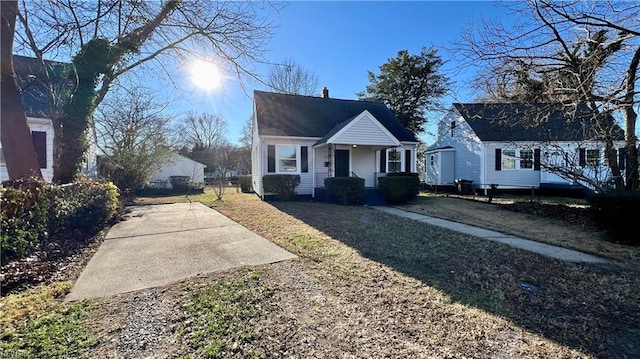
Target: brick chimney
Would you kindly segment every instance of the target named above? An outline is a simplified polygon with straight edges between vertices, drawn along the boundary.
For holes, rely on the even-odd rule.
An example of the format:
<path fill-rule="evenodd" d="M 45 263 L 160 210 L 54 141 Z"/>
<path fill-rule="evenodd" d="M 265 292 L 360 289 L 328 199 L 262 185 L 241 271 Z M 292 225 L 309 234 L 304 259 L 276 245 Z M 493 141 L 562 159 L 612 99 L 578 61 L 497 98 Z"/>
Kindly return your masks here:
<path fill-rule="evenodd" d="M 324 98 L 329 98 L 329 91 L 327 87 L 325 86 L 324 88 L 323 86 L 322 93 L 321 97 Z"/>

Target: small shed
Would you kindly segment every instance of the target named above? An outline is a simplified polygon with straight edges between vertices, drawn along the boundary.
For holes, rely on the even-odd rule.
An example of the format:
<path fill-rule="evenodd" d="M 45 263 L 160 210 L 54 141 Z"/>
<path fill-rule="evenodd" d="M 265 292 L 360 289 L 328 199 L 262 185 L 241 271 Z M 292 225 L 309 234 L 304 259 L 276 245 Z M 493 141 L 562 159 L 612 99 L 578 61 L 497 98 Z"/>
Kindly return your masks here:
<path fill-rule="evenodd" d="M 163 165 L 154 173 L 152 175 L 150 179 L 150 185 L 154 187 L 167 188 L 171 187 L 170 176 L 186 176 L 190 177 L 189 183 L 190 182 L 204 185 L 204 171 L 206 165 L 175 153 L 172 158 Z"/>

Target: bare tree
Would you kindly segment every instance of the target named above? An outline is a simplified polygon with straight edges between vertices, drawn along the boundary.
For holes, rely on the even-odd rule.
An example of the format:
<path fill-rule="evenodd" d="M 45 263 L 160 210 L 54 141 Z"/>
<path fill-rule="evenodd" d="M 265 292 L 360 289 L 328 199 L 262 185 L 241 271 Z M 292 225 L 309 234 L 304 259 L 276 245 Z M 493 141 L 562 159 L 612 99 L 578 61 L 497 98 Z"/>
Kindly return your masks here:
<path fill-rule="evenodd" d="M 0 107 L 1 135 L 2 148 L 9 177 L 13 179 L 33 176 L 42 177 L 38 163 L 36 152 L 33 145 L 20 92 L 17 83 L 13 65 L 13 52 L 14 33 L 18 8 L 17 1 L 0 1 L 1 19 L 0 63 L 1 67 L 1 103 Z"/>
<path fill-rule="evenodd" d="M 561 2 L 529 0 L 523 3 L 509 3 L 510 8 L 515 18 L 522 19 L 512 29 L 498 23 L 483 23 L 481 29 L 468 29 L 458 47 L 469 63 L 484 66 L 479 84 L 495 90 L 493 95 L 530 101 L 546 100 L 565 104 L 569 115 L 583 103 L 589 107 L 595 121 L 591 126 L 606 145 L 605 154 L 618 187 L 633 189 L 640 188 L 636 126 L 638 101 L 636 86 L 640 61 L 640 5 L 635 3 L 610 1 L 592 2 L 575 1 Z M 618 113 L 623 118 L 625 137 L 626 178 L 622 178 L 613 142 L 618 125 L 614 120 Z"/>
<path fill-rule="evenodd" d="M 273 90 L 280 93 L 302 95 L 313 95 L 319 93 L 319 89 L 318 78 L 314 73 L 307 70 L 290 58 L 288 58 L 281 64 L 277 64 L 272 67 L 269 73 L 268 84 Z"/>
<path fill-rule="evenodd" d="M 167 57 L 186 60 L 193 57 L 215 56 L 226 72 L 235 74 L 238 78 L 255 77 L 251 64 L 262 59 L 263 50 L 270 37 L 271 25 L 258 9 L 259 2 L 157 1 L 98 0 L 93 2 L 76 0 L 58 1 L 23 1 L 18 14 L 19 26 L 16 32 L 16 48 L 19 52 L 32 54 L 44 64 L 44 58 L 71 58 L 72 62 L 68 74 L 75 87 L 71 93 L 49 93 L 57 145 L 55 157 L 54 180 L 64 182 L 72 180 L 77 173 L 82 156 L 87 147 L 85 132 L 95 108 L 102 100 L 117 79 L 137 68 L 156 73 L 164 71 L 171 77 L 174 70 L 164 67 Z M 61 112 L 54 105 L 57 96 L 62 99 Z"/>
<path fill-rule="evenodd" d="M 177 124 L 176 129 L 179 139 L 183 144 L 191 147 L 206 150 L 212 149 L 216 147 L 225 140 L 225 133 L 227 129 L 227 123 L 221 115 L 217 114 L 205 113 L 199 114 L 191 112 Z"/>
<path fill-rule="evenodd" d="M 189 150 L 189 156 L 194 160 L 207 165 L 207 172 L 214 172 L 217 165 L 217 151 L 221 144 L 226 143 L 226 137 L 227 123 L 224 118 L 217 114 L 206 113 L 198 114 L 191 112 L 178 123 L 175 127 L 175 132 L 181 145 Z"/>
<path fill-rule="evenodd" d="M 173 153 L 170 148 L 169 135 L 171 130 L 169 126 L 170 119 L 163 115 L 166 106 L 160 104 L 155 101 L 150 91 L 141 88 L 129 89 L 122 88 L 109 94 L 96 112 L 96 138 L 98 147 L 104 154 L 101 164 L 101 174 L 107 177 L 125 194 L 129 195 L 147 183 L 152 173 L 165 163 Z"/>

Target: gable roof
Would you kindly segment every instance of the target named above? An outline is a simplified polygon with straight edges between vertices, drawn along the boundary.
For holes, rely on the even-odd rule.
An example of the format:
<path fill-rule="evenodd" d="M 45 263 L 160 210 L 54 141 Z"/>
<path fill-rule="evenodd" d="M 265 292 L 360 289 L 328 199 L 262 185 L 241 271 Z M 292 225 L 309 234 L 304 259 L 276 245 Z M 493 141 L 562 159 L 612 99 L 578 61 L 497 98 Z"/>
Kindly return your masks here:
<path fill-rule="evenodd" d="M 348 138 L 354 134 L 362 130 L 362 127 L 353 129 L 359 124 L 366 123 L 373 125 L 367 132 L 367 139 L 358 138 L 355 142 L 352 136 L 348 143 L 366 145 L 400 146 L 400 142 L 367 110 L 348 120 L 338 124 L 313 146 L 315 146 L 326 143 L 334 143 L 346 140 L 345 136 Z M 370 132 L 372 127 L 374 132 Z"/>
<path fill-rule="evenodd" d="M 543 103 L 533 104 L 507 103 L 453 103 L 454 107 L 471 127 L 481 141 L 575 141 L 596 140 L 600 139 L 590 125 L 595 121 L 586 105 L 581 105 L 570 115 L 571 110 L 566 109 L 562 104 L 547 104 Z M 624 140 L 624 131 L 616 125 L 614 125 L 615 133 L 614 140 Z"/>
<path fill-rule="evenodd" d="M 405 128 L 390 110 L 383 103 L 353 100 L 347 100 L 266 92 L 254 90 L 254 100 L 258 130 L 259 135 L 266 135 L 322 138 L 331 133 L 335 134 L 350 121 L 367 109 L 388 131 L 400 141 L 418 142 L 415 136 Z"/>
<path fill-rule="evenodd" d="M 30 117 L 50 118 L 50 109 L 48 99 L 48 89 L 43 80 L 45 72 L 41 64 L 37 58 L 28 57 L 17 55 L 13 55 L 14 72 L 16 73 L 16 79 L 21 92 L 21 96 L 26 115 Z M 64 82 L 63 76 L 65 68 L 68 64 L 60 62 L 45 60 L 45 64 L 48 68 L 50 79 L 55 90 L 59 92 Z"/>

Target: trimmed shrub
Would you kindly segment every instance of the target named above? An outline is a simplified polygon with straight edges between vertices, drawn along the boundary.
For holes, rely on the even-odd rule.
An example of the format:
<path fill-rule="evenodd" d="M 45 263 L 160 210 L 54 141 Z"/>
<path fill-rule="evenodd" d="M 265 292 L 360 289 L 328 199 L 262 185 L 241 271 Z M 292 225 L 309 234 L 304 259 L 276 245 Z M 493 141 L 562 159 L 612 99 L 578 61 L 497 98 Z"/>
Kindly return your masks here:
<path fill-rule="evenodd" d="M 419 179 L 419 173 L 411 172 L 390 172 L 386 174 L 386 177 L 418 177 Z"/>
<path fill-rule="evenodd" d="M 252 183 L 252 178 L 251 174 L 246 176 L 240 176 L 239 178 L 239 182 L 242 194 L 243 193 L 251 193 L 253 192 Z"/>
<path fill-rule="evenodd" d="M 640 237 L 634 221 L 629 219 L 640 212 L 640 191 L 609 191 L 603 193 L 595 194 L 589 197 L 589 201 L 591 205 L 591 209 L 594 220 L 600 227 L 608 230 L 611 234 L 614 241 L 621 243 L 633 245 L 640 245 Z"/>
<path fill-rule="evenodd" d="M 300 175 L 264 175 L 263 178 L 263 186 L 265 193 L 272 193 L 276 195 L 278 199 L 283 200 L 293 200 L 296 195 L 295 189 L 300 183 Z"/>
<path fill-rule="evenodd" d="M 119 190 L 114 184 L 82 179 L 70 184 L 52 187 L 50 195 L 49 227 L 50 237 L 57 240 L 63 238 L 82 237 L 87 238 L 94 235 L 108 224 L 117 212 Z"/>
<path fill-rule="evenodd" d="M 4 183 L 0 197 L 0 235 L 1 259 L 20 257 L 25 255 L 31 249 L 36 247 L 38 243 L 47 239 L 48 235 L 49 210 L 50 206 L 48 193 L 50 185 L 39 179 L 34 178 L 7 182 Z"/>
<path fill-rule="evenodd" d="M 117 212 L 118 204 L 118 188 L 113 184 L 84 179 L 68 185 L 55 186 L 38 179 L 5 182 L 2 189 L 0 224 L 2 228 L 1 237 L 2 258 L 18 258 L 24 256 L 39 245 L 70 239 L 83 241 L 90 238 L 112 221 Z"/>
<path fill-rule="evenodd" d="M 346 205 L 361 205 L 365 203 L 365 182 L 364 178 L 352 177 L 332 177 L 324 179 L 324 183 L 328 193 L 328 197 L 330 202 Z"/>
<path fill-rule="evenodd" d="M 190 177 L 188 176 L 170 176 L 170 180 L 172 187 L 175 191 L 188 191 L 189 189 L 189 183 Z"/>
<path fill-rule="evenodd" d="M 420 181 L 418 176 L 400 176 L 394 175 L 388 176 L 378 178 L 378 188 L 384 200 L 391 204 L 397 204 L 406 202 L 415 197 L 416 197 L 419 192 L 420 186 Z"/>

